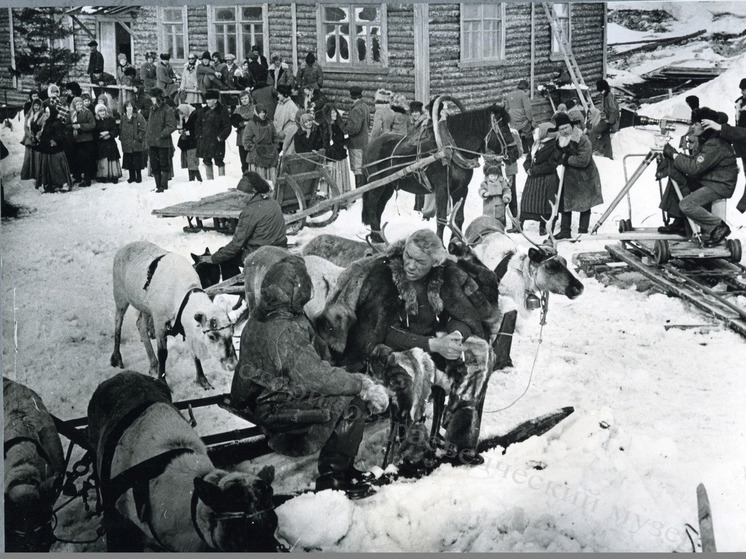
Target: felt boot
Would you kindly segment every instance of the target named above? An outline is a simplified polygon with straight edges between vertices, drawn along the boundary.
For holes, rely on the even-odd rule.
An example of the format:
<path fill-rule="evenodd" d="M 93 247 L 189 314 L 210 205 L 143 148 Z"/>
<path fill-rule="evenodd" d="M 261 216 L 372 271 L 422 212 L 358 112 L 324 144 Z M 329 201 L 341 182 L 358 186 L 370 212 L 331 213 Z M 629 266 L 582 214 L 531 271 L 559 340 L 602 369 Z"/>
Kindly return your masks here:
<path fill-rule="evenodd" d="M 205 174 L 206 180 L 214 180 L 214 175 L 213 166 L 211 165 L 205 165 Z"/>

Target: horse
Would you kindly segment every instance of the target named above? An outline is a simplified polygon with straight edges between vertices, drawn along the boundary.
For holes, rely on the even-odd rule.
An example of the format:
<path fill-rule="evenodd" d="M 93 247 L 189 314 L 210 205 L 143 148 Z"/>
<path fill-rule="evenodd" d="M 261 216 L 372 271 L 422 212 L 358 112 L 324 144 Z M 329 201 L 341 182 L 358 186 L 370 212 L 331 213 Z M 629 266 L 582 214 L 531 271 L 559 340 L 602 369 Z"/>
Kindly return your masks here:
<path fill-rule="evenodd" d="M 500 118 L 501 111 L 495 106 L 466 111 L 458 100 L 448 96 L 441 96 L 435 102 L 432 110 L 434 122 L 426 127 L 415 129 L 406 135 L 385 134 L 370 142 L 364 151 L 363 164 L 366 183 L 384 178 L 425 157 L 441 151 L 445 152 L 444 158 L 412 173 L 364 193 L 362 214 L 363 224 L 371 228 L 371 241 L 384 242 L 380 233 L 381 217 L 387 203 L 395 191 L 400 189 L 415 194 L 435 194 L 436 205 L 437 233 L 442 240 L 450 200 L 454 208 L 461 201 L 455 216 L 455 223 L 460 227 L 464 220 L 463 209 L 474 168 L 479 165 L 479 156 L 486 152 L 488 140 L 491 133 L 504 140 L 505 151 L 504 155 L 508 155 L 510 145 L 514 143 L 508 124 L 505 119 Z M 453 102 L 462 112 L 450 114 L 442 109 L 446 102 Z M 515 152 L 510 152 L 510 157 L 515 157 Z"/>

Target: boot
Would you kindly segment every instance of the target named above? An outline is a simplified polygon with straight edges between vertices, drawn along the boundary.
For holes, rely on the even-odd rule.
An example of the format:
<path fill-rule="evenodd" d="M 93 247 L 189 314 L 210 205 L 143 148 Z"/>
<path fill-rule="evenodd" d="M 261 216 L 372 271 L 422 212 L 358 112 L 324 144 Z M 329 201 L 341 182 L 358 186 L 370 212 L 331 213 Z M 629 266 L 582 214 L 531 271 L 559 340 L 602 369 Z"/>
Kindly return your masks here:
<path fill-rule="evenodd" d="M 154 171 L 153 175 L 155 182 L 156 188 L 156 192 L 161 193 L 159 192 L 163 192 L 163 191 L 161 187 L 161 173 L 155 173 Z"/>
<path fill-rule="evenodd" d="M 161 173 L 160 180 L 160 185 L 161 191 L 164 191 L 168 189 L 169 175 L 168 173 Z"/>
<path fill-rule="evenodd" d="M 364 412 L 366 405 L 364 401 L 356 397 L 345 410 L 336 425 L 330 437 L 322 447 L 319 453 L 318 464 L 319 475 L 316 480 L 316 491 L 330 489 L 343 491 L 351 498 L 361 498 L 370 495 L 374 492 L 368 483 L 357 481 L 356 470 L 353 465 L 356 456 L 362 439 L 366 416 Z"/>
<path fill-rule="evenodd" d="M 659 233 L 666 234 L 671 234 L 686 235 L 686 220 L 682 217 L 675 217 L 672 222 L 668 225 L 659 227 L 657 230 Z"/>
<path fill-rule="evenodd" d="M 189 182 L 193 182 L 195 180 L 194 171 L 190 170 L 188 170 L 188 180 Z"/>
<path fill-rule="evenodd" d="M 137 169 L 135 173 L 135 182 L 137 183 L 141 183 L 142 181 L 142 171 L 141 169 Z"/>
<path fill-rule="evenodd" d="M 128 183 L 132 183 L 135 182 L 135 178 L 134 173 L 132 169 L 130 169 L 129 171 L 128 169 L 129 176 L 127 180 Z"/>
<path fill-rule="evenodd" d="M 214 176 L 213 167 L 212 165 L 205 165 L 206 176 L 206 180 L 214 180 Z"/>
<path fill-rule="evenodd" d="M 194 171 L 194 173 L 195 179 L 199 182 L 203 182 L 202 176 L 201 175 L 199 169 L 198 169 Z"/>
<path fill-rule="evenodd" d="M 560 233 L 554 237 L 558 240 L 567 239 L 571 238 L 571 229 L 572 217 L 571 212 L 562 212 L 561 214 Z"/>
<path fill-rule="evenodd" d="M 580 213 L 578 232 L 580 234 L 584 234 L 588 233 L 590 219 L 591 213 L 589 209 L 585 211 Z"/>
<path fill-rule="evenodd" d="M 502 320 L 498 334 L 492 346 L 495 357 L 495 361 L 493 366 L 493 370 L 502 369 L 508 367 L 512 367 L 513 365 L 510 355 L 515 327 L 517 318 L 517 311 L 513 310 L 504 314 Z"/>
<path fill-rule="evenodd" d="M 219 177 L 225 176 L 225 166 L 223 165 L 219 165 L 218 168 L 218 176 L 221 176 Z"/>

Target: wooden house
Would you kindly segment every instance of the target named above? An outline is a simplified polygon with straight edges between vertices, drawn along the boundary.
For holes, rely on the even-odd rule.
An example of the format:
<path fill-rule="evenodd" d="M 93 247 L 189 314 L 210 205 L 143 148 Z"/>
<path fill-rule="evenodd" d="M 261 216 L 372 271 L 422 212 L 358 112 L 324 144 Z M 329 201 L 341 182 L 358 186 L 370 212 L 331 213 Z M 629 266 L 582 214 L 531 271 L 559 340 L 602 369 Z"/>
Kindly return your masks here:
<path fill-rule="evenodd" d="M 208 51 L 232 52 L 240 62 L 254 44 L 260 45 L 266 57 L 279 52 L 296 73 L 309 51 L 315 53 L 324 73 L 324 93 L 346 110 L 351 103 L 347 90 L 353 83 L 361 86 L 371 104 L 375 90 L 382 87 L 425 102 L 437 94 L 450 94 L 462 100 L 469 109 L 491 104 L 497 94 L 514 89 L 521 78 L 529 81 L 536 110 L 546 114 L 552 109 L 536 88 L 555 78 L 565 62 L 541 3 L 530 2 L 448 3 L 366 3 L 297 3 L 279 2 L 239 5 L 136 6 L 80 7 L 67 10 L 66 23 L 74 30 L 69 46 L 86 54 L 70 76 L 84 82 L 89 40 L 95 38 L 104 57 L 107 71 L 113 72 L 117 55 L 123 52 L 138 68 L 144 61 L 144 51 L 171 52 L 173 69 L 179 74 L 188 53 Z M 548 3 L 565 32 L 582 75 L 588 85 L 605 76 L 606 50 L 606 3 Z M 4 8 L 0 10 L 0 40 L 8 40 L 12 48 L 0 51 L 0 86 L 17 87 L 19 81 L 11 79 L 6 69 L 13 64 L 13 12 L 19 8 Z"/>

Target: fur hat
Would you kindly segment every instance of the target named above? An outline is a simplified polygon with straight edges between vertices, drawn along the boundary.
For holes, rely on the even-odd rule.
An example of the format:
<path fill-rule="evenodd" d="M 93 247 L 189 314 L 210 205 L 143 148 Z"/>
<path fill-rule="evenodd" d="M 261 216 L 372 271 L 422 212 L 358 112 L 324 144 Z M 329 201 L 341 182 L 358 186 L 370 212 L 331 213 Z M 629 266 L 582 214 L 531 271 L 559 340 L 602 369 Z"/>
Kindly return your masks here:
<path fill-rule="evenodd" d="M 551 119 L 554 123 L 556 128 L 559 129 L 563 125 L 568 124 L 572 124 L 571 120 L 567 113 L 563 112 L 556 112 Z"/>
<path fill-rule="evenodd" d="M 214 89 L 210 89 L 205 92 L 204 97 L 205 100 L 212 99 L 219 99 L 220 97 L 219 92 Z"/>
<path fill-rule="evenodd" d="M 517 87 L 518 89 L 527 90 L 529 89 L 529 86 L 528 82 L 524 79 L 522 79 L 518 82 Z"/>
<path fill-rule="evenodd" d="M 574 124 L 578 124 L 582 125 L 585 121 L 585 115 L 580 107 L 574 106 L 566 113 L 570 120 Z"/>
<path fill-rule="evenodd" d="M 201 56 L 201 59 L 205 60 L 203 59 L 211 60 L 211 55 L 209 51 L 204 51 Z"/>
<path fill-rule="evenodd" d="M 691 95 L 685 98 L 685 101 L 688 106 L 693 110 L 697 108 L 699 108 L 700 104 L 699 96 Z"/>
<path fill-rule="evenodd" d="M 100 103 L 96 105 L 95 108 L 94 112 L 97 113 L 98 113 L 100 109 L 103 109 L 106 113 L 108 116 L 109 112 L 107 106 L 104 104 Z"/>
<path fill-rule="evenodd" d="M 377 103 L 387 103 L 391 101 L 392 92 L 388 90 L 382 88 L 377 90 L 374 95 L 374 101 Z"/>
<path fill-rule="evenodd" d="M 166 61 L 170 60 L 171 56 L 170 53 L 165 52 L 160 54 L 160 59 Z"/>
<path fill-rule="evenodd" d="M 311 52 L 310 52 L 306 55 L 305 59 L 306 63 L 310 65 L 311 65 L 316 62 L 316 56 Z"/>
<path fill-rule="evenodd" d="M 289 97 L 292 93 L 292 89 L 290 85 L 285 84 L 281 84 L 277 86 L 277 93 L 280 94 L 284 95 L 285 97 Z"/>
<path fill-rule="evenodd" d="M 739 83 L 739 89 L 746 89 L 746 78 L 743 78 Z"/>
<path fill-rule="evenodd" d="M 362 88 L 359 86 L 351 86 L 349 89 L 350 97 L 354 99 L 359 98 L 362 96 Z"/>
<path fill-rule="evenodd" d="M 490 164 L 486 164 L 484 167 L 484 176 L 487 177 L 488 175 L 495 174 L 500 175 L 501 173 L 501 167 L 500 165 Z"/>
<path fill-rule="evenodd" d="M 714 121 L 719 122 L 718 112 L 710 108 L 706 107 L 702 107 L 697 109 L 692 112 L 692 122 L 700 122 L 705 119 Z"/>
<path fill-rule="evenodd" d="M 122 60 L 127 61 L 128 59 L 126 54 L 124 53 L 119 53 L 117 56 L 117 61 Z"/>
<path fill-rule="evenodd" d="M 248 194 L 258 193 L 262 194 L 267 193 L 272 189 L 269 183 L 257 173 L 253 171 L 248 171 L 244 173 L 237 186 L 238 190 Z"/>
<path fill-rule="evenodd" d="M 390 105 L 393 107 L 398 107 L 407 110 L 407 104 L 406 97 L 400 93 L 396 93 L 391 95 Z"/>
<path fill-rule="evenodd" d="M 265 105 L 261 103 L 257 103 L 254 107 L 254 113 L 258 115 L 258 114 L 262 112 L 267 113 L 267 109 Z"/>
<path fill-rule="evenodd" d="M 152 97 L 157 98 L 161 98 L 164 96 L 164 92 L 161 88 L 155 87 L 150 90 L 149 95 Z"/>
<path fill-rule="evenodd" d="M 83 98 L 77 96 L 73 98 L 70 104 L 72 108 L 73 107 L 74 108 L 77 102 L 83 102 Z"/>

